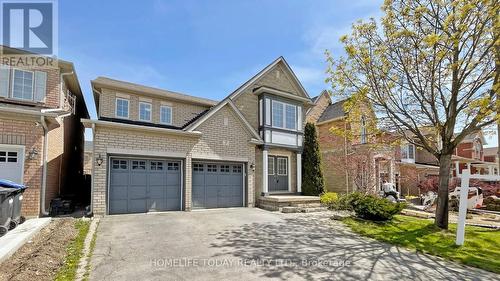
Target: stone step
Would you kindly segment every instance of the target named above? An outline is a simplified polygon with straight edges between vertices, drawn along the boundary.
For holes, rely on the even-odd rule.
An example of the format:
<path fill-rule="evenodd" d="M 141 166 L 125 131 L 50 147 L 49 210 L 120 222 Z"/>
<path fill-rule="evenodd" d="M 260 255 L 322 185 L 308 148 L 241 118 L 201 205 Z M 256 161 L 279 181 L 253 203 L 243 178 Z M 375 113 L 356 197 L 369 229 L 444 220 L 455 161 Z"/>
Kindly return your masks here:
<path fill-rule="evenodd" d="M 291 206 L 287 207 L 283 207 L 281 211 L 283 213 L 306 213 L 319 212 L 325 211 L 329 210 L 325 207 L 298 207 Z"/>
<path fill-rule="evenodd" d="M 320 202 L 316 202 L 314 203 L 293 203 L 289 205 L 292 207 L 309 208 L 313 208 L 320 207 L 322 206 Z"/>

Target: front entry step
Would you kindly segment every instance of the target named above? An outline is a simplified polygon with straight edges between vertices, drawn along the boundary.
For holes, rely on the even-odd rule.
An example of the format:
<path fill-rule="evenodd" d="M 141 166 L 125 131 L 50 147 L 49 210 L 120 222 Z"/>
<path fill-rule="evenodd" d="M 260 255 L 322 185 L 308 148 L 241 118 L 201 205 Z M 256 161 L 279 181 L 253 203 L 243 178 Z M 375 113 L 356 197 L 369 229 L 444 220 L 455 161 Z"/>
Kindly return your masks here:
<path fill-rule="evenodd" d="M 325 207 L 295 207 L 291 206 L 289 207 L 283 207 L 281 210 L 282 213 L 304 213 L 321 212 L 326 211 L 329 209 Z"/>

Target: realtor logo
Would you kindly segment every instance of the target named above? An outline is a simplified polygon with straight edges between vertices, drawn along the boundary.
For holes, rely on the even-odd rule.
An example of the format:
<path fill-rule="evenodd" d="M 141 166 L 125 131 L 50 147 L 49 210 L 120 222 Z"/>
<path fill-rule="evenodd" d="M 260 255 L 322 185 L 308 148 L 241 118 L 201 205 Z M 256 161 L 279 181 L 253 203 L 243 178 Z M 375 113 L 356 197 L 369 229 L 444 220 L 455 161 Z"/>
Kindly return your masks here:
<path fill-rule="evenodd" d="M 57 43 L 56 29 L 57 27 L 57 12 L 56 7 L 58 3 L 54 0 L 50 0 L 16 1 L 0 0 L 1 11 L 1 35 L 2 45 L 20 49 L 37 54 L 48 55 L 56 55 Z"/>

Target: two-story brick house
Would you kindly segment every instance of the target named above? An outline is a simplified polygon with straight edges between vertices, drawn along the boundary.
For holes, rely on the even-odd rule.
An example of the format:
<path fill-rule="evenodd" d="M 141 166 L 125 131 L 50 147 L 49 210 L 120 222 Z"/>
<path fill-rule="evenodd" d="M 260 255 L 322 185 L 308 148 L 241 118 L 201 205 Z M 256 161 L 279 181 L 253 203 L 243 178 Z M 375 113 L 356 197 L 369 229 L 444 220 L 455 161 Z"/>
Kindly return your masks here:
<path fill-rule="evenodd" d="M 51 66 L 24 67 L 16 64 L 11 64 L 14 60 L 2 59 L 0 67 L 0 179 L 6 179 L 25 184 L 28 188 L 25 193 L 22 213 L 26 216 L 47 215 L 50 201 L 57 196 L 78 194 L 79 183 L 82 175 L 83 163 L 83 152 L 84 128 L 80 121 L 81 118 L 88 118 L 88 114 L 75 70 L 71 62 L 58 60 Z M 6 47 L 1 47 L 1 58 L 13 57 L 18 58 L 29 54 L 23 51 Z"/>
<path fill-rule="evenodd" d="M 332 102 L 330 96 L 324 91 L 318 96 L 313 98 L 314 106 L 308 111 L 306 119 L 317 125 L 319 143 L 322 159 L 322 165 L 327 190 L 343 193 L 361 189 L 374 192 L 380 190 L 383 181 L 392 182 L 403 195 L 419 195 L 419 182 L 439 175 L 439 167 L 437 159 L 430 153 L 422 149 L 417 149 L 415 145 L 402 140 L 398 135 L 388 132 L 377 134 L 370 133 L 367 125 L 368 118 L 375 118 L 370 112 L 369 107 L 364 108 L 348 119 L 349 114 L 344 107 L 345 100 Z M 500 178 L 494 164 L 485 162 L 483 148 L 485 141 L 483 133 L 479 131 L 469 135 L 459 144 L 452 157 L 452 177 L 460 177 L 462 170 L 468 168 L 475 176 L 484 180 L 499 180 Z M 348 137 L 332 132 L 332 128 L 341 128 Z"/>
<path fill-rule="evenodd" d="M 305 112 L 312 101 L 284 59 L 280 57 L 242 85 L 220 102 L 169 91 L 101 77 L 91 81 L 98 115 L 98 120 L 83 119 L 83 123 L 94 131 L 93 149 L 92 208 L 95 215 L 140 212 L 245 206 L 251 207 L 257 205 L 260 196 L 277 193 L 293 194 L 301 191 L 301 154 Z"/>

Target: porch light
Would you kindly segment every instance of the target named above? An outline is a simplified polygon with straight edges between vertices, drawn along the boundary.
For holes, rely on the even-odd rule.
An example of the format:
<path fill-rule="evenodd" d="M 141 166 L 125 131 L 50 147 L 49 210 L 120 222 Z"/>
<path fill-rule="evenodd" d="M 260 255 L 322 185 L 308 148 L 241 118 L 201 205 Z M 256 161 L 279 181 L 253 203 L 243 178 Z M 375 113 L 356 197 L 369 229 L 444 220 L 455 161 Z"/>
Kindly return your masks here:
<path fill-rule="evenodd" d="M 252 162 L 250 165 L 250 169 L 253 171 L 255 171 L 255 164 Z"/>
<path fill-rule="evenodd" d="M 33 160 L 37 157 L 35 156 L 38 155 L 38 150 L 37 152 L 36 148 L 32 147 L 34 148 L 30 149 L 32 150 L 28 152 L 28 158 L 29 160 Z"/>
<path fill-rule="evenodd" d="M 96 159 L 96 162 L 98 166 L 101 166 L 103 162 L 103 159 L 100 153 Z"/>

